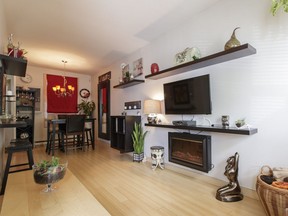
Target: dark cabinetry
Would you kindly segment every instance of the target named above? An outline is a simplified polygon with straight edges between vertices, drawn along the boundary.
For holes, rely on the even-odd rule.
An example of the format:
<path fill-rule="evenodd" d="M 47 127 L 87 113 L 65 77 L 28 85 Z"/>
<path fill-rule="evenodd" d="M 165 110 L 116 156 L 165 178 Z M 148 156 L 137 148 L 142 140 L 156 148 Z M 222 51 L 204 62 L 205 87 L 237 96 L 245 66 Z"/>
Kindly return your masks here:
<path fill-rule="evenodd" d="M 134 124 L 135 122 L 140 123 L 141 121 L 141 117 L 139 116 L 111 116 L 111 147 L 117 149 L 122 153 L 128 152 L 132 152 L 133 150 L 133 143 L 131 135 L 133 130 Z"/>
<path fill-rule="evenodd" d="M 23 90 L 22 88 L 18 87 L 16 89 L 16 113 L 17 121 L 25 121 L 27 125 L 26 127 L 22 127 L 16 128 L 16 137 L 22 139 L 29 139 L 29 140 L 33 145 L 34 143 L 34 128 L 35 108 L 35 90 Z"/>

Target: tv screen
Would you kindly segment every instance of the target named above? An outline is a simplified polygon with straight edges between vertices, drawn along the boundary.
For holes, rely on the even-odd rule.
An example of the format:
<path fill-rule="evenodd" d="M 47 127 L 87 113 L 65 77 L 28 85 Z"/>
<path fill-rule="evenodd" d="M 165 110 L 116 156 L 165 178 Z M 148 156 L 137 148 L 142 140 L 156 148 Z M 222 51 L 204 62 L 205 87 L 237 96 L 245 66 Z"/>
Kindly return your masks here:
<path fill-rule="evenodd" d="M 26 73 L 27 63 L 27 61 L 23 59 L 11 57 L 10 56 L 0 55 L 0 62 L 1 60 L 0 66 L 4 72 L 5 74 L 10 75 L 16 76 L 25 77 Z"/>
<path fill-rule="evenodd" d="M 210 85 L 210 79 L 209 75 L 205 75 L 196 77 L 184 80 L 163 84 L 164 90 L 165 114 L 211 114 L 211 108 Z"/>

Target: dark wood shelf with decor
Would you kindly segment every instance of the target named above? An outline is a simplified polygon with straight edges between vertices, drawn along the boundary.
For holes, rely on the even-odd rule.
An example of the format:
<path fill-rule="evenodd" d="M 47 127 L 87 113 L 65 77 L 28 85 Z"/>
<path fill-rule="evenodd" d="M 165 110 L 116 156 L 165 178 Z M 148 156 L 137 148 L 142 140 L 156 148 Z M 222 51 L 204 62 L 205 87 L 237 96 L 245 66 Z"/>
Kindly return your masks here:
<path fill-rule="evenodd" d="M 22 127 L 16 128 L 16 138 L 25 139 L 29 139 L 29 140 L 32 144 L 34 147 L 34 138 L 35 132 L 34 134 L 35 113 L 35 92 L 36 91 L 31 88 L 28 89 L 30 90 L 23 90 L 22 87 L 17 86 L 16 89 L 16 113 L 17 121 L 20 122 L 22 121 L 26 123 L 26 127 Z"/>
<path fill-rule="evenodd" d="M 117 85 L 112 88 L 117 88 L 121 89 L 136 85 L 146 82 L 144 80 L 134 79 L 133 80 L 123 83 Z"/>
<path fill-rule="evenodd" d="M 135 122 L 140 123 L 141 121 L 141 116 L 111 116 L 111 147 L 116 149 L 120 151 L 120 153 L 133 152 L 133 142 L 131 134 L 132 134 L 134 125 Z"/>
<path fill-rule="evenodd" d="M 208 126 L 185 126 L 162 124 L 150 124 L 146 123 L 145 126 L 152 127 L 168 128 L 175 129 L 191 130 L 202 131 L 214 132 L 223 133 L 235 134 L 242 135 L 252 135 L 257 133 L 259 129 L 255 128 L 249 128 L 242 129 L 234 127 L 224 128 L 223 129 L 222 125 Z"/>
<path fill-rule="evenodd" d="M 11 56 L 0 54 L 0 59 L 4 59 L 4 61 L 10 60 L 11 61 L 18 62 L 19 64 L 24 63 L 22 64 L 27 64 L 27 60 L 23 58 L 19 58 Z"/>
<path fill-rule="evenodd" d="M 155 80 L 171 76 L 190 71 L 209 66 L 221 63 L 251 55 L 256 54 L 256 50 L 254 47 L 247 43 L 237 47 L 229 49 L 229 50 L 219 52 L 196 60 L 179 65 L 160 71 L 156 73 L 145 76 L 146 79 L 153 79 Z"/>

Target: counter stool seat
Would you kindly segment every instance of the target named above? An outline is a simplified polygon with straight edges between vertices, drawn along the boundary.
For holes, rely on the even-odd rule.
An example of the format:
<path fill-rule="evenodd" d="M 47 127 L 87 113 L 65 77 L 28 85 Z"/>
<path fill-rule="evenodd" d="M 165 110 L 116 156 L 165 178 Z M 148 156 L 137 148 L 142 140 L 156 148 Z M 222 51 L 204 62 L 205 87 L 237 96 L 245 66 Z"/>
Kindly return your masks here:
<path fill-rule="evenodd" d="M 5 150 L 8 154 L 6 165 L 3 177 L 2 186 L 0 195 L 3 195 L 5 192 L 5 190 L 7 182 L 8 174 L 11 173 L 23 171 L 27 170 L 31 170 L 33 165 L 34 165 L 34 161 L 33 157 L 32 146 L 31 142 L 27 139 L 28 140 L 21 140 L 16 139 L 11 141 L 9 146 L 6 147 Z M 13 153 L 18 152 L 23 152 L 21 151 L 26 151 L 27 153 L 28 163 L 24 163 L 11 165 L 11 161 L 12 159 Z M 23 166 L 27 166 L 28 164 L 28 167 L 27 168 L 23 168 L 11 171 L 10 172 L 10 168 L 14 167 Z"/>

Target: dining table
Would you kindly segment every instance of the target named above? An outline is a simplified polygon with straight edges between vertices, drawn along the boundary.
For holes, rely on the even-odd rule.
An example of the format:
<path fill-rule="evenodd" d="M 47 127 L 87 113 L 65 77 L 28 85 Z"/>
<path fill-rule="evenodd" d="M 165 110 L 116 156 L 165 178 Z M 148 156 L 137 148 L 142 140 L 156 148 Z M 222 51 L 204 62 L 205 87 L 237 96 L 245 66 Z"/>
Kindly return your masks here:
<path fill-rule="evenodd" d="M 55 140 L 56 135 L 57 127 L 62 124 L 66 124 L 66 119 L 64 118 L 62 119 L 53 119 L 47 120 L 47 146 L 49 143 L 49 138 L 52 134 L 51 144 L 52 148 L 52 156 L 54 156 L 54 152 Z M 91 123 L 92 135 L 91 139 L 92 145 L 93 150 L 95 147 L 95 122 L 96 118 L 90 118 L 90 117 L 85 119 L 85 123 Z M 52 125 L 52 130 L 50 130 L 50 126 Z"/>

